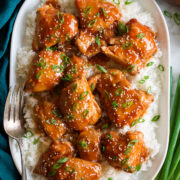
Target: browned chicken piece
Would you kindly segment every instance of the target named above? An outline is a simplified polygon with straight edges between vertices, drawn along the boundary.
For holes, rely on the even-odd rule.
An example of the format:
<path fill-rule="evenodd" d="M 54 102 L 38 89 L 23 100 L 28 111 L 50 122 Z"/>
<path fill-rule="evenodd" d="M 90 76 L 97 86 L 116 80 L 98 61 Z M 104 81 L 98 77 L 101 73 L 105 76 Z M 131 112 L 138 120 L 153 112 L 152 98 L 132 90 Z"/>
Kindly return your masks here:
<path fill-rule="evenodd" d="M 56 171 L 52 170 L 52 175 L 54 171 L 54 175 L 48 177 L 49 180 L 99 180 L 101 177 L 102 173 L 102 169 L 100 164 L 83 160 L 78 158 L 69 158 L 66 162 L 61 165 Z"/>
<path fill-rule="evenodd" d="M 65 121 L 69 127 L 75 130 L 82 130 L 89 124 L 94 124 L 97 122 L 101 115 L 101 110 L 91 92 L 90 88 L 86 79 L 82 78 L 83 79 L 78 79 L 72 83 L 62 90 L 59 101 L 59 107 L 65 118 Z"/>
<path fill-rule="evenodd" d="M 37 10 L 36 24 L 35 37 L 34 35 L 33 46 L 33 50 L 38 50 L 53 46 L 59 43 L 61 44 L 65 42 L 69 41 L 77 34 L 78 30 L 78 20 L 73 15 L 61 12 L 50 4 L 51 5 L 45 5 Z"/>
<path fill-rule="evenodd" d="M 64 67 L 63 62 L 61 58 L 61 55 L 62 53 L 58 51 L 45 51 L 45 50 L 38 53 L 37 54 L 33 60 L 32 63 L 29 73 L 29 76 L 27 81 L 25 85 L 25 89 L 26 93 L 28 91 L 38 92 L 47 91 L 52 89 L 59 83 L 61 78 L 63 74 L 63 69 Z"/>
<path fill-rule="evenodd" d="M 64 76 L 62 78 L 63 81 L 67 83 L 70 83 L 76 80 L 76 79 L 80 79 L 84 78 L 85 79 L 87 75 L 89 66 L 88 66 L 87 62 L 83 59 L 74 55 L 70 58 L 69 59 L 69 63 L 68 63 L 66 68 L 64 72 Z"/>
<path fill-rule="evenodd" d="M 141 169 L 141 166 L 146 159 L 149 154 L 144 142 L 144 137 L 143 133 L 137 131 L 135 132 L 128 132 L 124 135 L 120 135 L 116 132 L 110 131 L 112 132 L 107 133 L 102 136 L 102 143 L 105 157 L 109 164 L 115 168 L 120 169 L 127 172 L 132 173 Z"/>
<path fill-rule="evenodd" d="M 144 114 L 154 99 L 152 95 L 140 90 L 137 90 L 132 88 L 130 83 L 126 78 L 121 71 L 113 69 L 111 69 L 106 72 L 108 73 L 99 74 L 93 77 L 89 80 L 89 82 L 90 86 L 93 82 L 94 83 L 94 87 L 97 87 L 97 90 L 100 94 L 100 98 L 105 109 L 112 124 L 116 126 L 117 127 L 122 127 L 126 125 L 127 125 L 131 126 L 134 121 L 140 119 Z"/>
<path fill-rule="evenodd" d="M 56 105 L 55 104 L 51 102 L 45 101 L 41 99 L 41 100 L 38 101 L 38 104 L 35 105 L 34 111 L 36 118 L 37 116 L 38 122 L 49 137 L 51 137 L 53 141 L 57 141 L 65 134 L 66 130 L 65 124 L 61 121 L 61 116 L 57 109 Z"/>
<path fill-rule="evenodd" d="M 101 157 L 100 140 L 101 134 L 99 130 L 95 130 L 94 128 L 88 128 L 81 132 L 78 138 L 77 143 L 78 152 L 81 158 L 86 160 L 88 161 L 92 161 L 96 162 L 101 161 L 102 155 Z"/>
<path fill-rule="evenodd" d="M 68 142 L 61 142 L 59 143 L 55 143 L 51 145 L 45 153 L 43 153 L 38 162 L 34 170 L 34 173 L 45 176 L 48 176 L 51 172 L 51 168 L 56 162 L 72 156 L 74 151 L 73 146 Z"/>
<path fill-rule="evenodd" d="M 115 21 L 119 21 L 121 17 L 121 14 L 116 6 L 112 3 L 100 0 L 76 0 L 76 5 L 78 9 L 80 18 L 80 22 L 82 29 L 86 29 L 91 32 L 93 33 L 98 31 L 102 29 L 102 28 L 105 29 L 112 25 Z"/>
<path fill-rule="evenodd" d="M 94 56 L 95 55 L 99 53 L 100 51 L 101 53 L 101 46 L 106 46 L 106 42 L 101 38 L 100 38 L 97 36 L 95 36 L 91 34 L 87 31 L 85 30 L 86 31 L 81 31 L 79 36 L 76 40 L 76 42 L 75 42 L 79 49 L 82 54 L 88 57 Z"/>
<path fill-rule="evenodd" d="M 121 37 L 122 36 L 110 38 L 109 42 L 110 46 L 106 48 L 106 46 L 102 47 L 102 50 L 105 54 L 124 66 L 131 74 L 137 74 L 146 64 L 151 57 L 156 53 L 157 49 L 157 48 L 155 40 L 155 35 L 150 28 L 140 23 L 135 19 L 132 19 L 126 24 L 127 32 Z"/>

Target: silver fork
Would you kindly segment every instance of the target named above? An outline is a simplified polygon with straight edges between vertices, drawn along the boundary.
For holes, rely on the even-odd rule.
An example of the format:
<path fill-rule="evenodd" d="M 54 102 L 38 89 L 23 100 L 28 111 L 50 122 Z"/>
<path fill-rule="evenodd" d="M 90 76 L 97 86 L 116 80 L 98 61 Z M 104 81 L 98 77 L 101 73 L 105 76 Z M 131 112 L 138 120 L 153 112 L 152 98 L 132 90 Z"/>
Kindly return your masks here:
<path fill-rule="evenodd" d="M 22 173 L 22 180 L 26 180 L 26 174 L 25 159 L 24 155 L 23 148 L 22 138 L 24 134 L 23 121 L 22 115 L 23 97 L 23 89 L 18 86 L 14 86 L 16 87 L 11 87 L 9 91 L 5 106 L 4 115 L 4 119 L 3 123 L 4 127 L 5 130 L 8 135 L 16 140 L 19 146 L 21 155 Z"/>

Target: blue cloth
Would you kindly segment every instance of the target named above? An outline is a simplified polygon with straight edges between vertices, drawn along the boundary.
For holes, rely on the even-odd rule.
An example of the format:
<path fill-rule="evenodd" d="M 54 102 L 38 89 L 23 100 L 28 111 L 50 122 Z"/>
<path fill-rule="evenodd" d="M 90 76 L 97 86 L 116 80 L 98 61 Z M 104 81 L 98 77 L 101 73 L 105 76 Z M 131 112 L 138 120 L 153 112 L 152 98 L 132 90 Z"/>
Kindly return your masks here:
<path fill-rule="evenodd" d="M 17 170 L 14 165 L 13 161 L 10 154 L 8 142 L 8 138 L 3 129 L 3 114 L 6 97 L 8 92 L 9 68 L 10 41 L 11 35 L 12 30 L 14 22 L 20 7 L 21 6 L 23 1 L 21 0 L 0 0 L 0 180 L 20 180 L 21 178 Z"/>

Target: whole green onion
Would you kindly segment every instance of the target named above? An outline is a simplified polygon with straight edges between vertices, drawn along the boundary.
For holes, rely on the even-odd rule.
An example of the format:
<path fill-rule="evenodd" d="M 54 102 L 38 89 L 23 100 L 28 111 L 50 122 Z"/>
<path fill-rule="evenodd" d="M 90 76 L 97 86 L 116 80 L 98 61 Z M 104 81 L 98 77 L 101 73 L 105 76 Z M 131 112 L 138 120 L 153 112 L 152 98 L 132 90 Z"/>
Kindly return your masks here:
<path fill-rule="evenodd" d="M 176 122 L 174 126 L 173 133 L 172 135 L 171 133 L 172 138 L 170 139 L 170 143 L 166 159 L 164 164 L 162 170 L 161 174 L 160 179 L 165 180 L 168 178 L 168 174 L 170 169 L 170 167 L 172 160 L 174 152 L 178 137 L 180 129 L 180 108 L 179 99 L 175 100 L 176 102 L 177 100 L 177 106 L 174 108 L 177 109 L 177 116 L 173 115 L 174 119 L 173 118 L 173 122 Z M 177 89 L 178 88 L 180 87 L 180 75 L 179 77 Z M 177 93 L 179 94 L 179 90 Z M 171 127 L 173 127 L 172 125 Z"/>

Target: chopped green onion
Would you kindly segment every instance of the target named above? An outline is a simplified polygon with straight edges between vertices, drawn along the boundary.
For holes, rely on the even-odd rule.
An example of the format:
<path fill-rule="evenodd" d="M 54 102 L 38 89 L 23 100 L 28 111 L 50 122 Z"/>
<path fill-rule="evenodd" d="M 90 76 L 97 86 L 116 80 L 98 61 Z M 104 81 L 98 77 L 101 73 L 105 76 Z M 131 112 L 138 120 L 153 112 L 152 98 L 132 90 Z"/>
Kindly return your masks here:
<path fill-rule="evenodd" d="M 149 79 L 149 76 L 144 76 L 145 81 L 146 80 Z"/>
<path fill-rule="evenodd" d="M 153 117 L 151 121 L 154 122 L 159 120 L 160 119 L 160 115 L 157 115 Z"/>
<path fill-rule="evenodd" d="M 112 140 L 112 135 L 111 134 L 107 134 L 106 137 L 110 140 Z"/>
<path fill-rule="evenodd" d="M 102 11 L 104 16 L 107 18 L 108 18 L 108 16 L 104 8 L 101 8 Z"/>
<path fill-rule="evenodd" d="M 112 109 L 114 109 L 119 106 L 117 102 L 115 101 L 113 101 L 112 105 Z"/>
<path fill-rule="evenodd" d="M 76 111 L 79 107 L 79 103 L 76 102 L 73 106 L 73 110 Z"/>
<path fill-rule="evenodd" d="M 43 72 L 44 71 L 40 71 L 36 73 L 36 80 L 37 80 L 42 76 Z"/>
<path fill-rule="evenodd" d="M 112 159 L 115 160 L 119 159 L 115 156 L 113 155 L 112 155 Z"/>
<path fill-rule="evenodd" d="M 131 42 L 127 42 L 122 45 L 123 49 L 128 49 L 134 44 Z"/>
<path fill-rule="evenodd" d="M 138 140 L 137 139 L 129 141 L 128 146 L 135 146 L 138 142 Z"/>
<path fill-rule="evenodd" d="M 26 131 L 23 137 L 26 138 L 30 138 L 34 135 L 32 131 L 28 130 L 29 131 Z"/>
<path fill-rule="evenodd" d="M 145 122 L 145 120 L 140 118 L 139 119 L 134 121 L 131 125 L 131 127 L 135 126 L 137 123 L 141 123 Z"/>
<path fill-rule="evenodd" d="M 110 100 L 110 94 L 105 90 L 104 89 L 104 93 L 108 100 Z"/>
<path fill-rule="evenodd" d="M 95 38 L 95 41 L 99 48 L 100 45 L 101 47 L 101 43 L 99 38 L 98 37 L 97 35 Z"/>
<path fill-rule="evenodd" d="M 149 62 L 149 64 L 148 62 L 146 66 L 149 67 L 153 65 L 155 63 L 153 62 Z"/>
<path fill-rule="evenodd" d="M 78 143 L 80 144 L 79 145 L 84 148 L 87 148 L 87 146 L 86 142 L 82 141 Z"/>
<path fill-rule="evenodd" d="M 108 124 L 103 124 L 105 125 L 102 125 L 101 129 L 107 129 L 108 128 Z"/>
<path fill-rule="evenodd" d="M 119 23 L 118 26 L 118 31 L 121 36 L 124 35 L 124 34 L 129 32 L 129 30 L 128 26 L 123 25 L 125 24 Z"/>
<path fill-rule="evenodd" d="M 34 140 L 33 143 L 35 145 L 38 143 L 39 139 L 40 138 L 38 138 Z"/>
<path fill-rule="evenodd" d="M 70 39 L 69 34 L 66 34 L 65 39 L 67 41 L 71 40 Z"/>
<path fill-rule="evenodd" d="M 145 34 L 144 33 L 140 33 L 136 36 L 140 39 L 141 39 L 145 37 Z"/>
<path fill-rule="evenodd" d="M 126 155 L 130 153 L 132 149 L 133 148 L 129 147 L 125 150 L 124 154 Z"/>
<path fill-rule="evenodd" d="M 75 119 L 75 117 L 72 113 L 71 115 L 67 115 L 66 118 L 69 119 Z"/>
<path fill-rule="evenodd" d="M 61 79 L 64 81 L 68 81 L 71 82 L 72 80 L 72 76 L 69 74 L 64 75 Z"/>
<path fill-rule="evenodd" d="M 95 84 L 93 83 L 92 82 L 90 86 L 91 92 L 93 92 L 95 88 Z"/>
<path fill-rule="evenodd" d="M 87 118 L 85 117 L 89 114 L 89 110 L 87 109 L 85 110 L 84 110 L 82 114 L 83 118 Z"/>
<path fill-rule="evenodd" d="M 96 17 L 99 17 L 100 15 L 99 11 L 96 15 Z"/>
<path fill-rule="evenodd" d="M 168 17 L 168 18 L 172 18 L 173 17 L 171 12 L 170 12 L 166 10 L 164 10 L 164 15 Z"/>
<path fill-rule="evenodd" d="M 174 17 L 173 15 L 174 20 L 177 25 L 180 25 L 180 14 L 176 13 L 174 13 Z"/>
<path fill-rule="evenodd" d="M 62 165 L 63 164 L 57 163 L 55 164 L 54 164 L 52 168 L 56 170 L 60 168 Z"/>
<path fill-rule="evenodd" d="M 138 164 L 136 168 L 136 171 L 140 171 L 141 168 L 141 164 Z"/>
<path fill-rule="evenodd" d="M 96 68 L 102 72 L 105 73 L 107 73 L 107 70 L 103 67 L 100 65 L 96 64 Z"/>
<path fill-rule="evenodd" d="M 128 5 L 134 2 L 134 0 L 126 0 L 125 3 L 125 5 Z"/>
<path fill-rule="evenodd" d="M 75 172 L 75 168 L 71 167 L 65 167 L 65 171 L 71 173 Z"/>
<path fill-rule="evenodd" d="M 53 71 L 58 70 L 60 71 L 58 71 L 59 73 L 63 72 L 64 68 L 62 64 L 60 66 L 56 65 L 51 65 L 51 69 L 52 67 Z"/>
<path fill-rule="evenodd" d="M 88 91 L 84 91 L 86 92 L 81 93 L 80 97 L 79 95 L 79 100 L 83 100 L 88 94 Z"/>
<path fill-rule="evenodd" d="M 95 20 L 90 21 L 88 25 L 88 27 L 90 27 L 94 26 L 97 21 L 97 19 L 93 19 Z"/>
<path fill-rule="evenodd" d="M 121 95 L 123 91 L 122 89 L 117 89 L 115 92 L 115 96 L 121 96 Z"/>
<path fill-rule="evenodd" d="M 74 94 L 75 90 L 76 91 L 78 84 L 77 83 L 73 84 L 72 90 Z"/>
<path fill-rule="evenodd" d="M 63 163 L 67 162 L 68 158 L 66 157 L 59 159 L 57 162 L 62 164 Z"/>
<path fill-rule="evenodd" d="M 145 80 L 141 80 L 137 82 L 140 84 L 144 84 L 145 82 Z"/>
<path fill-rule="evenodd" d="M 56 173 L 56 171 L 52 171 L 47 175 L 50 176 L 54 176 Z"/>
<path fill-rule="evenodd" d="M 159 70 L 163 72 L 164 70 L 164 66 L 160 64 L 159 63 L 158 68 Z"/>
<path fill-rule="evenodd" d="M 55 117 L 62 117 L 59 112 L 60 111 L 58 111 L 54 109 L 53 108 L 52 112 Z"/>
<path fill-rule="evenodd" d="M 84 14 L 89 14 L 92 9 L 91 5 L 90 7 L 85 8 L 84 10 Z"/>
<path fill-rule="evenodd" d="M 57 16 L 60 23 L 63 24 L 64 20 L 63 14 L 61 14 L 58 10 Z M 61 15 L 61 20 L 60 18 Z"/>
<path fill-rule="evenodd" d="M 105 152 L 105 146 L 102 146 L 102 152 Z"/>
<path fill-rule="evenodd" d="M 74 74 L 78 73 L 77 72 L 77 70 L 75 66 L 71 66 L 73 67 L 71 69 Z"/>
<path fill-rule="evenodd" d="M 113 0 L 113 2 L 117 5 L 119 5 L 120 4 L 120 0 Z"/>
<path fill-rule="evenodd" d="M 129 71 L 129 72 L 134 70 L 135 69 L 135 65 L 133 64 L 127 67 L 127 71 Z"/>
<path fill-rule="evenodd" d="M 43 68 L 44 70 L 46 68 L 46 64 L 47 64 L 44 58 L 40 57 L 40 58 L 39 62 L 35 64 L 35 66 L 39 66 Z"/>
<path fill-rule="evenodd" d="M 53 119 L 50 119 L 46 120 L 46 123 L 50 125 L 55 124 L 56 124 L 56 120 L 52 118 Z"/>
<path fill-rule="evenodd" d="M 128 107 L 132 106 L 133 102 L 134 101 L 129 101 L 123 104 L 124 109 L 125 108 L 129 108 Z"/>
<path fill-rule="evenodd" d="M 125 158 L 122 162 L 123 167 L 125 165 L 126 165 L 129 159 L 129 157 Z"/>

